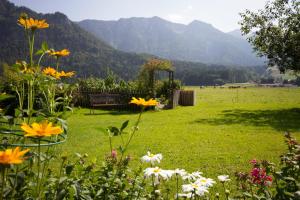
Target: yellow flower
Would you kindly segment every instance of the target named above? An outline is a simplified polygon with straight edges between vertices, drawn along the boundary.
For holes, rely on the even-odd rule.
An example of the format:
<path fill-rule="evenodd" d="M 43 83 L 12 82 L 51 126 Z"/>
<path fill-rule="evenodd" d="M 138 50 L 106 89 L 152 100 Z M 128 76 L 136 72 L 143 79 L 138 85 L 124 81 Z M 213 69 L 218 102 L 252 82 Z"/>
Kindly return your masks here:
<path fill-rule="evenodd" d="M 23 156 L 30 150 L 28 149 L 21 151 L 20 152 L 20 147 L 16 147 L 15 149 L 7 149 L 4 151 L 0 151 L 0 164 L 4 165 L 13 164 L 19 164 L 23 162 L 24 158 Z"/>
<path fill-rule="evenodd" d="M 42 73 L 43 71 L 43 74 L 55 77 L 57 72 L 54 68 L 49 67 L 45 67 L 47 68 L 43 69 Z"/>
<path fill-rule="evenodd" d="M 55 68 L 48 67 L 44 69 L 43 70 L 43 74 L 54 77 L 54 78 L 59 79 L 62 77 L 71 77 L 76 73 L 72 72 L 67 72 L 63 71 L 59 72 L 54 69 Z"/>
<path fill-rule="evenodd" d="M 42 29 L 50 27 L 49 26 L 49 24 L 44 20 L 39 20 L 31 18 L 28 19 L 24 18 L 20 17 L 22 18 L 19 18 L 18 23 L 26 29 L 30 29 L 34 31 L 34 30 L 38 29 Z"/>
<path fill-rule="evenodd" d="M 58 76 L 61 77 L 71 77 L 76 73 L 72 72 L 68 72 L 60 71 L 62 72 L 58 72 Z"/>
<path fill-rule="evenodd" d="M 53 56 L 60 57 L 67 56 L 71 53 L 70 52 L 68 49 L 64 49 L 60 51 L 54 51 L 53 49 L 51 50 L 50 50 L 49 54 Z"/>
<path fill-rule="evenodd" d="M 32 67 L 29 67 L 25 61 L 16 61 L 16 65 L 21 73 L 26 74 L 34 74 L 36 70 Z"/>
<path fill-rule="evenodd" d="M 134 96 L 130 102 L 131 104 L 135 104 L 139 106 L 149 107 L 150 106 L 155 106 L 159 103 L 154 99 L 152 99 L 152 98 L 147 101 L 145 99 L 141 98 L 136 99 Z"/>
<path fill-rule="evenodd" d="M 56 135 L 61 134 L 63 131 L 61 127 L 59 126 L 52 126 L 52 125 L 51 121 L 49 124 L 47 121 L 45 121 L 41 123 L 34 123 L 29 126 L 28 124 L 24 123 L 22 124 L 21 129 L 26 133 L 25 136 L 26 137 L 40 137 Z"/>

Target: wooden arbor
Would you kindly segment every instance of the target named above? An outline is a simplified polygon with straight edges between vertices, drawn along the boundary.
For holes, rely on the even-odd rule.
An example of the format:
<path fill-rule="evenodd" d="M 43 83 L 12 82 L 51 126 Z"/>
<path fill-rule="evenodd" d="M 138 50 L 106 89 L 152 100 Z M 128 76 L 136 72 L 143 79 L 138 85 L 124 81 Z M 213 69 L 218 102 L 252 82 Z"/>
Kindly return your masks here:
<path fill-rule="evenodd" d="M 150 96 L 155 98 L 156 97 L 155 90 L 155 72 L 159 71 L 163 71 L 168 72 L 169 80 L 169 98 L 172 102 L 174 78 L 174 70 L 171 62 L 167 60 L 154 59 L 150 59 L 144 64 L 142 69 L 141 74 L 145 80 L 145 86 L 149 88 L 149 92 Z"/>

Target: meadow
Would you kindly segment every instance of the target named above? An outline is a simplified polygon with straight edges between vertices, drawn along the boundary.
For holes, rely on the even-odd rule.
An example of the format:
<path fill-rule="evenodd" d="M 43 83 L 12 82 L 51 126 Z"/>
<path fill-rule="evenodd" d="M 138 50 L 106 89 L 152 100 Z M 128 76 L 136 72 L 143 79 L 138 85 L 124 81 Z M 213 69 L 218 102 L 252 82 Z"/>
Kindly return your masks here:
<path fill-rule="evenodd" d="M 137 133 L 128 152 L 133 159 L 132 167 L 140 166 L 140 158 L 149 150 L 154 153 L 163 153 L 161 167 L 167 169 L 183 168 L 189 171 L 199 170 L 206 176 L 216 179 L 217 174 L 228 174 L 232 175 L 237 171 L 249 171 L 250 167 L 249 163 L 250 159 L 264 159 L 279 164 L 279 155 L 286 151 L 283 135 L 285 131 L 290 131 L 298 140 L 300 135 L 300 88 L 257 88 L 253 87 L 236 89 L 207 87 L 202 89 L 198 87 L 188 87 L 196 91 L 196 106 L 190 107 L 178 107 L 172 110 L 148 111 L 144 113 Z M 76 108 L 72 116 L 68 120 L 69 126 L 68 141 L 61 147 L 63 154 L 72 155 L 76 152 L 89 155 L 90 160 L 96 160 L 100 163 L 109 152 L 108 136 L 102 131 L 109 126 L 115 126 L 120 127 L 125 120 L 130 120 L 130 128 L 137 119 L 138 113 L 123 111 L 114 111 L 96 110 L 94 115 L 89 115 L 89 109 L 82 109 Z M 113 137 L 113 144 L 116 149 L 121 142 L 120 137 Z"/>

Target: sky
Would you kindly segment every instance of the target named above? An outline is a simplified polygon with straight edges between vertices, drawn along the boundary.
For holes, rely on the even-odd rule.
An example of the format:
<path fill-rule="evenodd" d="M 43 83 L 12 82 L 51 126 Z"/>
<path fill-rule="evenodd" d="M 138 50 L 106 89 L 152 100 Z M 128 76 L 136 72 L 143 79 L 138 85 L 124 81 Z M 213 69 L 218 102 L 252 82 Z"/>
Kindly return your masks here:
<path fill-rule="evenodd" d="M 73 21 L 78 21 L 86 19 L 111 20 L 116 20 L 120 18 L 139 17 L 150 17 L 157 16 L 173 22 L 187 24 L 194 20 L 199 20 L 211 24 L 215 27 L 225 32 L 228 32 L 239 28 L 238 21 L 240 20 L 239 13 L 244 11 L 247 9 L 255 11 L 264 7 L 266 0 L 9 0 L 19 6 L 21 5 L 28 7 L 35 11 L 43 13 L 53 13 L 57 11 L 64 13 Z"/>

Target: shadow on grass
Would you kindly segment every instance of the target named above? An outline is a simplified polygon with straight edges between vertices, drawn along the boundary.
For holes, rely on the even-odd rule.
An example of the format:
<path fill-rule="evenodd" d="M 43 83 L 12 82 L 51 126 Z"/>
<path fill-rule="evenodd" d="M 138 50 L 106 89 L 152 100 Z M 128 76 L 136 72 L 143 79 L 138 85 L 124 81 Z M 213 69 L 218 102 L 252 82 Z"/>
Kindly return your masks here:
<path fill-rule="evenodd" d="M 249 126 L 268 126 L 280 131 L 299 131 L 300 127 L 300 108 L 290 108 L 292 109 L 268 110 L 243 110 L 239 109 L 229 110 L 224 110 L 219 118 L 205 119 L 198 119 L 191 123 L 198 123 L 214 125 L 224 125 L 239 124 Z"/>
<path fill-rule="evenodd" d="M 84 115 L 90 116 L 105 115 L 130 115 L 139 113 L 141 111 L 125 111 L 109 110 L 111 111 L 103 110 L 94 110 L 94 113 L 85 113 Z"/>

